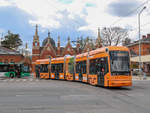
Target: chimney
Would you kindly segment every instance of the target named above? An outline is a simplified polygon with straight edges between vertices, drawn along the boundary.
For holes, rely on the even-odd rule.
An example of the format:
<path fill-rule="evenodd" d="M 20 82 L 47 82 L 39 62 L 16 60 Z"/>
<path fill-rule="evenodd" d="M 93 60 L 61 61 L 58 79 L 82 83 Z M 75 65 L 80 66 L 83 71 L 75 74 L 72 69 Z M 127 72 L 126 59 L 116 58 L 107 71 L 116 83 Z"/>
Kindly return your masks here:
<path fill-rule="evenodd" d="M 143 34 L 142 39 L 145 39 L 147 37 L 144 35 Z"/>

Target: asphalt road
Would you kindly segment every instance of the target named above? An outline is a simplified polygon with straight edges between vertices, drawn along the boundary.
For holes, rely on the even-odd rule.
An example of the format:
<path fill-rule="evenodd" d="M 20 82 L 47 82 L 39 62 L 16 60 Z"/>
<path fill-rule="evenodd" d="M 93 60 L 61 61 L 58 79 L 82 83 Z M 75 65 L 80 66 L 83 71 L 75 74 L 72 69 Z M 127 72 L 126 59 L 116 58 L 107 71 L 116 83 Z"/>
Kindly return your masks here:
<path fill-rule="evenodd" d="M 0 80 L 0 113 L 150 113 L 150 81 L 134 81 L 133 85 L 132 87 L 118 88 L 109 88 L 95 87 L 90 85 L 84 84 L 77 82 L 73 82 L 54 80 L 37 80 L 33 79 L 29 78 L 31 79 L 22 79 L 4 80 Z"/>

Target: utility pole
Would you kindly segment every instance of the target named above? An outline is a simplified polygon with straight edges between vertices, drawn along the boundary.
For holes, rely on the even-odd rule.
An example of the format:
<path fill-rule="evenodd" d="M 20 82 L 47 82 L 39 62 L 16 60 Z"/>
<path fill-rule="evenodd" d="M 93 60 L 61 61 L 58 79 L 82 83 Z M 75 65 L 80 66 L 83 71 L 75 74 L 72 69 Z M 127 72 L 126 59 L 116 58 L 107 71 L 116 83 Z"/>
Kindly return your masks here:
<path fill-rule="evenodd" d="M 140 79 L 142 79 L 142 75 L 143 71 L 142 72 L 142 67 L 141 54 L 141 34 L 140 21 L 140 16 L 144 9 L 146 9 L 146 7 L 141 8 L 143 9 L 138 13 L 138 19 L 139 33 L 139 67 Z"/>

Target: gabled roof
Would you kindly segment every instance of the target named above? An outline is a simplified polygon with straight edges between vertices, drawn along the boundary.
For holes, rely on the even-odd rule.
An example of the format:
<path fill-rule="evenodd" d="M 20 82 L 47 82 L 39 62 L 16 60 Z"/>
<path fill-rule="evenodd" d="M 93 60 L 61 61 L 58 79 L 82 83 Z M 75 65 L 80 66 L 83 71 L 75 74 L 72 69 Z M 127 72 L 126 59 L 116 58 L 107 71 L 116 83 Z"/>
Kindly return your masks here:
<path fill-rule="evenodd" d="M 146 38 L 142 38 L 140 41 L 141 41 L 141 44 L 150 44 L 150 37 L 143 36 Z M 132 44 L 131 42 L 129 45 L 126 46 L 128 47 L 139 44 L 139 41 L 138 39 L 136 42 L 135 40 Z"/>
<path fill-rule="evenodd" d="M 20 51 L 17 51 L 10 49 L 0 46 L 0 55 L 9 55 L 7 54 L 12 55 L 22 55 L 18 52 Z"/>

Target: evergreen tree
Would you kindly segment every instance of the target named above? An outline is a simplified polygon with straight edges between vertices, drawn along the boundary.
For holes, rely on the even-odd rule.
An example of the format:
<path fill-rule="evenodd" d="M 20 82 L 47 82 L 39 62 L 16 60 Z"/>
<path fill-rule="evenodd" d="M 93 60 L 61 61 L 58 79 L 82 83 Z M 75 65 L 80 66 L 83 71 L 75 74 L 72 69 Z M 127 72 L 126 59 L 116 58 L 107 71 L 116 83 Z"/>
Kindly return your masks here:
<path fill-rule="evenodd" d="M 18 47 L 22 45 L 22 40 L 20 38 L 19 34 L 14 34 L 9 31 L 8 32 L 8 33 L 5 37 L 4 35 L 4 40 L 1 42 L 2 46 L 10 49 L 18 49 Z"/>

